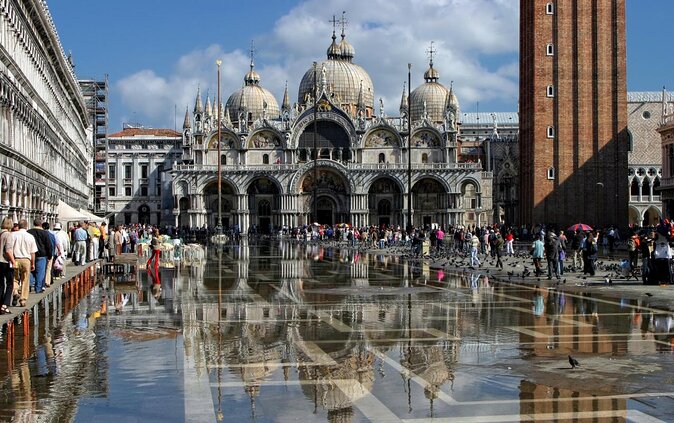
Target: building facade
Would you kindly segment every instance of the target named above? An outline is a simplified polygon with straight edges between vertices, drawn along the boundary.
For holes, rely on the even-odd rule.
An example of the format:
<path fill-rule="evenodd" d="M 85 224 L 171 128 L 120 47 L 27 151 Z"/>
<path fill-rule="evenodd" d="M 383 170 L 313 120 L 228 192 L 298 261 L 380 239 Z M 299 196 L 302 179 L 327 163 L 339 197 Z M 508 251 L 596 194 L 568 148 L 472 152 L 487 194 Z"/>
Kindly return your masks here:
<path fill-rule="evenodd" d="M 207 97 L 205 106 L 199 92 L 191 115 L 186 111 L 183 131 L 183 159 L 172 169 L 175 225 L 196 227 L 217 225 L 218 207 L 217 169 L 222 166 L 222 225 L 237 225 L 244 232 L 253 227 L 266 231 L 273 227 L 298 226 L 315 222 L 322 224 L 384 225 L 407 226 L 408 204 L 411 200 L 413 225 L 468 225 L 492 222 L 492 174 L 483 170 L 482 163 L 462 161 L 457 136 L 460 113 L 458 100 L 452 90 L 439 83 L 440 76 L 431 59 L 422 84 L 408 94 L 404 87 L 398 115 L 388 116 L 381 101 L 375 111 L 373 83 L 365 70 L 353 62 L 355 51 L 343 33 L 339 44 L 334 34 L 326 59 L 309 68 L 300 82 L 296 104 L 291 106 L 287 87 L 280 107 L 271 93 L 262 87 L 252 60 L 242 88 L 231 95 L 221 107 Z M 217 121 L 221 121 L 220 157 L 218 153 Z M 411 144 L 408 135 L 408 112 L 411 123 Z"/>
<path fill-rule="evenodd" d="M 107 182 L 106 200 L 108 204 L 108 218 L 112 224 L 121 224 L 144 223 L 155 225 L 173 225 L 174 219 L 172 214 L 173 204 L 171 181 L 170 177 L 166 172 L 182 157 L 182 133 L 167 129 L 145 128 L 125 125 L 122 131 L 111 134 L 107 137 L 108 146 L 107 165 L 105 171 Z"/>
<path fill-rule="evenodd" d="M 603 226 L 611 225 L 627 226 L 628 193 L 618 175 L 624 175 L 627 168 L 628 138 L 627 134 L 625 0 L 602 0 L 577 2 L 522 0 L 520 4 L 520 158 L 521 163 L 520 218 L 522 224 L 553 223 L 564 225 L 580 222 Z"/>
<path fill-rule="evenodd" d="M 1 0 L 0 5 L 0 120 L 0 178 L 1 184 L 0 215 L 9 215 L 15 220 L 41 217 L 54 221 L 60 200 L 76 208 L 87 208 L 92 191 L 93 153 L 91 140 L 87 135 L 88 116 L 83 97 L 71 65 L 64 53 L 49 11 L 43 0 Z"/>
<path fill-rule="evenodd" d="M 674 101 L 674 95 L 663 92 L 628 92 L 628 99 L 629 162 L 628 179 L 630 197 L 629 206 L 629 224 L 637 226 L 650 226 L 657 225 L 662 215 L 662 203 L 659 189 L 661 185 L 663 157 L 661 151 L 662 140 L 658 130 L 666 113 L 667 105 Z"/>
<path fill-rule="evenodd" d="M 662 115 L 661 124 L 658 130 L 661 136 L 662 174 L 661 185 L 659 191 L 661 195 L 663 217 L 671 220 L 674 219 L 674 105 L 663 101 L 662 106 Z"/>

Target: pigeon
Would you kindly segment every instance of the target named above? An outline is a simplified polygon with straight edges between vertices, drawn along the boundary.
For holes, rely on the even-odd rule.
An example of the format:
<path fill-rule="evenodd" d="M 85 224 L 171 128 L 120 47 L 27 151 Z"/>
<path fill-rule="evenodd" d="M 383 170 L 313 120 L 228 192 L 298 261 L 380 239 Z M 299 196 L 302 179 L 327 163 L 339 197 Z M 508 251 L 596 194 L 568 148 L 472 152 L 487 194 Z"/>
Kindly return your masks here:
<path fill-rule="evenodd" d="M 578 361 L 576 359 L 569 355 L 568 358 L 568 360 L 573 369 L 577 368 L 575 367 L 580 367 L 580 365 Z"/>
<path fill-rule="evenodd" d="M 645 295 L 649 297 L 651 297 L 654 295 L 652 293 L 646 292 Z"/>

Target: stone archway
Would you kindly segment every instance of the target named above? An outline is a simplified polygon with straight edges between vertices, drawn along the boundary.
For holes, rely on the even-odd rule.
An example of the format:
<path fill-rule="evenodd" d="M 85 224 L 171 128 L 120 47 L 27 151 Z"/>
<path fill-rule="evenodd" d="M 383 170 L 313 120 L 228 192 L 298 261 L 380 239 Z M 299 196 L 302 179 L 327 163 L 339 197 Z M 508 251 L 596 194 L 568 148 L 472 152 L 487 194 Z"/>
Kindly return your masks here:
<path fill-rule="evenodd" d="M 236 203 L 237 205 L 236 190 L 229 181 L 223 180 L 221 186 L 221 196 L 222 194 L 221 209 L 222 221 L 220 223 L 224 228 L 228 228 L 235 223 L 234 215 L 237 211 Z M 208 212 L 207 219 L 208 226 L 214 228 L 218 226 L 218 192 L 217 181 L 213 181 L 205 186 L 203 193 L 204 204 Z"/>
<path fill-rule="evenodd" d="M 277 183 L 273 180 L 267 177 L 261 177 L 252 181 L 249 185 L 247 190 L 248 200 L 248 208 L 250 211 L 251 232 L 271 233 L 274 226 L 279 225 L 278 209 L 281 190 Z"/>
<path fill-rule="evenodd" d="M 644 212 L 642 222 L 641 221 L 642 226 L 657 226 L 659 223 L 662 216 L 661 212 L 656 206 L 651 206 Z"/>
<path fill-rule="evenodd" d="M 375 180 L 371 185 L 368 192 L 369 224 L 383 225 L 403 226 L 402 210 L 403 206 L 402 190 L 398 182 L 389 177 L 382 177 Z"/>
<path fill-rule="evenodd" d="M 349 186 L 347 178 L 335 169 L 327 167 L 321 167 L 316 170 L 316 177 L 315 179 L 313 169 L 307 171 L 302 177 L 300 181 L 300 211 L 304 216 L 305 223 L 309 224 L 313 222 L 317 222 L 321 224 L 332 224 L 346 222 L 350 222 L 350 205 Z M 318 206 L 324 206 L 319 216 Z M 316 206 L 316 214 L 314 214 L 314 206 Z M 327 207 L 331 204 L 331 208 Z"/>
<path fill-rule="evenodd" d="M 414 214 L 413 219 L 414 226 L 425 227 L 436 223 L 442 225 L 447 224 L 447 218 L 444 211 L 447 207 L 448 201 L 448 194 L 444 186 L 438 180 L 429 177 L 425 177 L 415 183 L 412 188 L 412 197 Z"/>

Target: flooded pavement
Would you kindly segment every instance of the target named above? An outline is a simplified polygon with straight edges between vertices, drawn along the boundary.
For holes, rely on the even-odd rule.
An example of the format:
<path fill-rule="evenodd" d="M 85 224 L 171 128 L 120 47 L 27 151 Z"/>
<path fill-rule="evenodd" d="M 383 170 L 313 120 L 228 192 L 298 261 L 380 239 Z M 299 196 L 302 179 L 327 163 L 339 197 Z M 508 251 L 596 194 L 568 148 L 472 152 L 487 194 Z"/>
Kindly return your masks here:
<path fill-rule="evenodd" d="M 503 422 L 508 421 L 674 421 L 674 337 L 671 313 L 651 307 L 647 300 L 607 298 L 591 292 L 559 291 L 547 288 L 494 282 L 484 274 L 454 274 L 392 257 L 342 249 L 274 242 L 209 249 L 204 265 L 161 270 L 159 291 L 146 272 L 104 278 L 80 301 L 58 301 L 40 309 L 27 336 L 17 335 L 12 346 L 3 339 L 0 351 L 0 420 L 105 422 L 228 421 L 376 422 L 401 421 Z M 572 370 L 567 356 L 577 358 L 581 366 Z"/>

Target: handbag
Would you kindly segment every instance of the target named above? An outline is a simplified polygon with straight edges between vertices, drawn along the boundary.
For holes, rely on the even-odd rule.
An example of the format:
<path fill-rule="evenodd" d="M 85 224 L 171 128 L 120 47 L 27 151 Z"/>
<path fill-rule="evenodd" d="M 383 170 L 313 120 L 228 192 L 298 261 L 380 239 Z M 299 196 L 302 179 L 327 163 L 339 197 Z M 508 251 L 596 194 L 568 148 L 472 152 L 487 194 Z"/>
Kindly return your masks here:
<path fill-rule="evenodd" d="M 566 259 L 566 254 L 565 250 L 560 250 L 559 255 L 559 260 L 562 261 Z"/>

